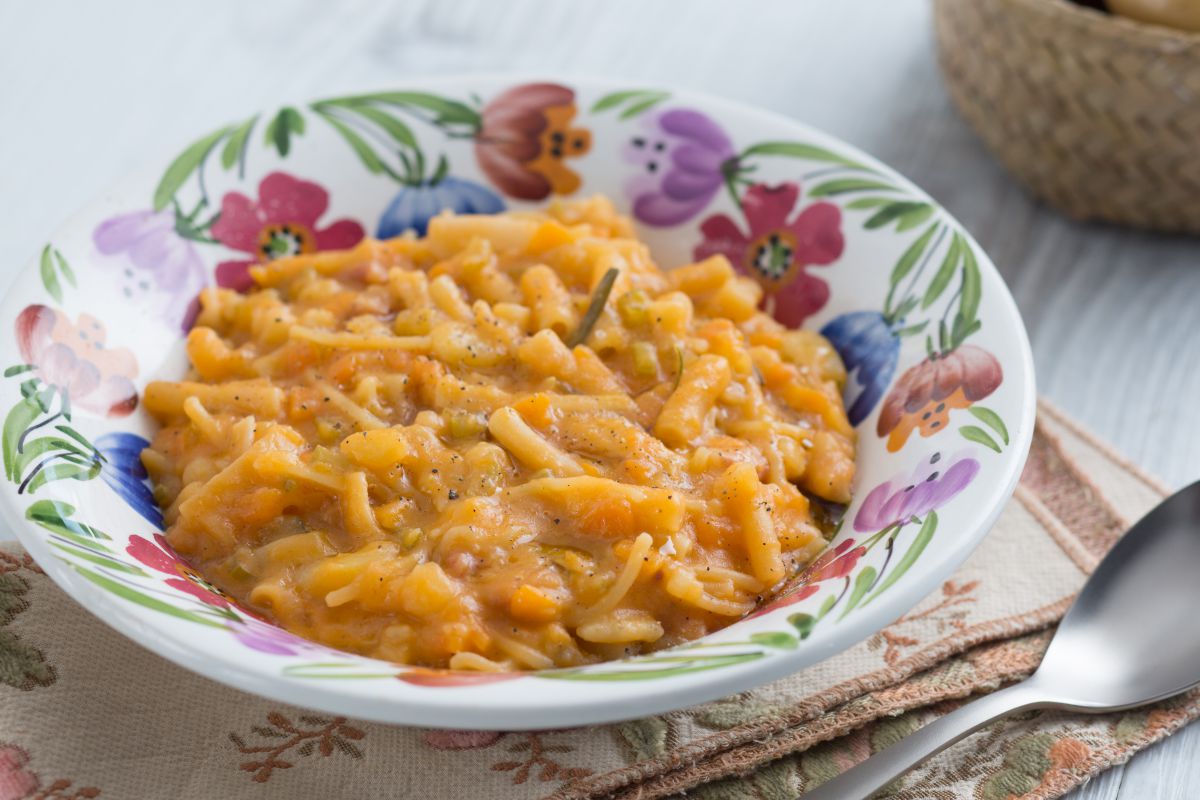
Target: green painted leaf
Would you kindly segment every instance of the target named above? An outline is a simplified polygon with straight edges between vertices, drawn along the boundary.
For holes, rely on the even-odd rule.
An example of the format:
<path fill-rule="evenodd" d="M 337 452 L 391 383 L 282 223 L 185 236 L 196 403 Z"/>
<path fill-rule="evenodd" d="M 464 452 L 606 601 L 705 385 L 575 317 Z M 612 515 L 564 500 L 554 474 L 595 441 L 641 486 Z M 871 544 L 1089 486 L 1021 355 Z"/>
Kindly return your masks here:
<path fill-rule="evenodd" d="M 829 595 L 823 603 L 818 612 L 818 618 L 822 618 L 828 614 L 837 603 L 838 595 Z"/>
<path fill-rule="evenodd" d="M 55 429 L 68 436 L 80 444 L 90 452 L 93 452 L 97 449 L 88 440 L 68 425 L 54 425 Z"/>
<path fill-rule="evenodd" d="M 1002 449 L 988 433 L 981 428 L 975 426 L 970 425 L 959 428 L 959 432 L 965 439 L 985 446 L 998 453 L 1002 452 Z"/>
<path fill-rule="evenodd" d="M 11 377 L 35 369 L 34 365 L 28 364 L 18 364 L 20 365 L 15 365 L 8 368 L 3 372 L 4 377 Z"/>
<path fill-rule="evenodd" d="M 295 108 L 285 105 L 276 115 L 268 125 L 264 133 L 265 143 L 269 145 L 273 144 L 281 157 L 286 157 L 290 151 L 292 137 L 302 135 L 305 130 L 305 123 L 303 118 Z"/>
<path fill-rule="evenodd" d="M 225 628 L 224 624 L 195 611 L 179 608 L 108 577 L 82 565 L 71 563 L 72 568 L 83 577 L 104 589 L 124 599 L 149 609 L 175 617 L 217 628 Z"/>
<path fill-rule="evenodd" d="M 759 155 L 781 156 L 837 164 L 856 169 L 874 171 L 868 166 L 823 147 L 799 142 L 764 142 L 750 147 L 742 153 L 741 159 Z M 827 183 L 822 186 L 833 186 L 835 190 L 827 190 L 824 194 L 841 194 L 837 187 L 848 182 L 863 184 L 843 191 L 856 191 L 874 187 L 886 190 L 895 190 L 896 187 L 889 184 L 860 179 L 846 179 Z M 820 196 L 815 188 L 809 194 Z"/>
<path fill-rule="evenodd" d="M 909 297 L 897 307 L 894 312 L 895 318 L 902 319 L 915 308 L 918 302 L 917 297 Z"/>
<path fill-rule="evenodd" d="M 397 91 L 366 94 L 337 99 L 332 102 L 360 102 L 364 101 L 426 110 L 432 112 L 434 116 L 432 122 L 440 127 L 455 125 L 465 125 L 477 130 L 483 124 L 479 112 L 464 103 L 421 92 L 412 92 Z"/>
<path fill-rule="evenodd" d="M 987 425 L 999 435 L 1005 445 L 1010 443 L 1009 433 L 1005 424 L 999 414 L 988 408 L 980 406 L 970 406 L 968 409 L 969 412 Z"/>
<path fill-rule="evenodd" d="M 43 411 L 30 396 L 26 396 L 23 400 L 14 405 L 6 417 L 2 433 L 2 442 L 3 457 L 7 478 L 14 482 L 20 482 L 20 473 L 17 467 L 17 444 L 21 436 L 28 427 Z"/>
<path fill-rule="evenodd" d="M 900 257 L 892 271 L 890 281 L 892 288 L 896 287 L 914 269 L 940 225 L 938 222 L 929 226 L 924 233 L 913 242 Z"/>
<path fill-rule="evenodd" d="M 749 641 L 769 647 L 779 649 L 794 649 L 798 646 L 799 642 L 795 636 L 787 632 L 762 632 L 753 634 L 749 637 Z"/>
<path fill-rule="evenodd" d="M 147 577 L 147 573 L 136 566 L 129 565 L 112 556 L 101 553 L 93 550 L 71 547 L 63 543 L 53 541 L 49 543 L 62 552 L 67 554 L 73 558 L 80 559 L 116 571 L 140 577 Z"/>
<path fill-rule="evenodd" d="M 55 481 L 68 479 L 80 481 L 92 480 L 99 475 L 102 465 L 98 462 L 88 464 L 72 463 L 70 456 L 62 456 L 64 463 L 53 463 L 43 467 L 29 482 L 26 488 L 26 492 L 31 495 L 47 484 Z"/>
<path fill-rule="evenodd" d="M 851 192 L 876 190 L 897 191 L 897 187 L 876 180 L 861 178 L 840 178 L 822 183 L 810 190 L 809 195 L 813 197 L 833 196 Z"/>
<path fill-rule="evenodd" d="M 818 621 L 818 618 L 811 614 L 805 613 L 798 613 L 789 616 L 788 621 L 797 631 L 801 640 L 807 639 Z"/>
<path fill-rule="evenodd" d="M 925 218 L 932 212 L 927 203 L 907 201 L 895 201 L 883 207 L 864 222 L 864 229 L 876 229 L 884 227 L 892 221 L 917 211 L 927 211 Z"/>
<path fill-rule="evenodd" d="M 857 198 L 844 206 L 848 210 L 861 210 L 874 208 L 896 202 L 893 198 L 874 197 Z"/>
<path fill-rule="evenodd" d="M 593 113 L 604 111 L 622 104 L 627 101 L 638 97 L 642 97 L 648 94 L 659 94 L 650 90 L 638 89 L 613 92 L 602 97 L 594 103 L 590 110 Z"/>
<path fill-rule="evenodd" d="M 249 118 L 235 128 L 228 138 L 221 154 L 221 165 L 226 170 L 230 170 L 236 163 L 240 169 L 244 168 L 245 156 L 249 141 L 249 138 L 258 119 L 258 114 Z"/>
<path fill-rule="evenodd" d="M 962 251 L 962 238 L 960 234 L 955 232 L 952 237 L 949 247 L 939 269 L 930 283 L 923 297 L 921 304 L 921 309 L 927 309 L 940 297 L 951 281 L 961 259 Z"/>
<path fill-rule="evenodd" d="M 668 98 L 669 94 L 665 92 L 659 92 L 634 103 L 629 106 L 620 113 L 618 118 L 622 120 L 630 119 L 639 115 L 654 106 L 662 102 Z"/>
<path fill-rule="evenodd" d="M 81 450 L 75 442 L 54 436 L 47 436 L 34 439 L 27 439 L 22 447 L 21 452 L 17 453 L 16 470 L 17 474 L 24 474 L 27 467 L 47 454 L 57 451 L 73 454 L 89 462 L 92 458 L 92 453 Z"/>
<path fill-rule="evenodd" d="M 959 311 L 964 320 L 964 325 L 968 326 L 975 322 L 981 298 L 981 277 L 977 261 L 970 243 L 963 241 L 962 292 L 960 300 Z M 964 332 L 961 338 L 956 338 L 955 347 L 970 334 Z"/>
<path fill-rule="evenodd" d="M 53 249 L 53 254 L 58 270 L 72 287 L 76 287 L 77 285 L 74 272 L 65 258 L 57 249 Z"/>
<path fill-rule="evenodd" d="M 415 150 L 419 149 L 416 138 L 409 127 L 399 119 L 385 111 L 369 105 L 357 105 L 351 107 L 354 112 L 378 126 L 400 144 Z"/>
<path fill-rule="evenodd" d="M 727 656 L 697 657 L 679 665 L 655 669 L 619 670 L 558 670 L 533 673 L 532 677 L 557 680 L 600 681 L 627 681 L 646 680 L 695 673 L 752 661 L 764 657 L 765 651 L 733 654 Z"/>
<path fill-rule="evenodd" d="M 915 228 L 930 218 L 934 212 L 934 208 L 931 204 L 925 203 L 921 203 L 916 207 L 901 215 L 899 218 L 896 229 L 897 232 L 904 232 Z"/>
<path fill-rule="evenodd" d="M 907 326 L 896 331 L 894 335 L 899 338 L 903 338 L 908 336 L 917 335 L 923 332 L 930 322 L 928 319 L 919 323 L 909 326 Z"/>
<path fill-rule="evenodd" d="M 182 186 L 219 142 L 232 131 L 232 126 L 226 126 L 211 133 L 193 143 L 168 166 L 153 194 L 153 207 L 155 211 L 161 210 L 168 205 Z"/>
<path fill-rule="evenodd" d="M 48 243 L 43 249 L 40 259 L 40 276 L 44 287 L 49 294 L 60 304 L 63 300 L 63 294 L 56 275 L 51 255 L 52 247 Z"/>
<path fill-rule="evenodd" d="M 859 572 L 854 581 L 852 590 L 848 598 L 847 604 L 839 618 L 844 618 L 856 608 L 874 583 L 878 572 L 874 566 L 868 566 Z"/>
<path fill-rule="evenodd" d="M 325 121 L 338 132 L 351 147 L 367 169 L 372 173 L 377 174 L 387 171 L 385 165 L 363 138 L 337 118 L 327 113 L 318 112 Z"/>
<path fill-rule="evenodd" d="M 863 604 L 864 606 L 872 602 L 901 578 L 914 564 L 932 539 L 937 529 L 938 519 L 936 511 L 929 511 L 917 535 L 902 557 L 884 578 L 879 586 Z"/>
<path fill-rule="evenodd" d="M 26 510 L 26 517 L 49 531 L 70 538 L 80 538 L 110 541 L 112 537 L 98 529 L 70 518 L 77 510 L 69 504 L 56 500 L 42 499 L 31 504 Z"/>

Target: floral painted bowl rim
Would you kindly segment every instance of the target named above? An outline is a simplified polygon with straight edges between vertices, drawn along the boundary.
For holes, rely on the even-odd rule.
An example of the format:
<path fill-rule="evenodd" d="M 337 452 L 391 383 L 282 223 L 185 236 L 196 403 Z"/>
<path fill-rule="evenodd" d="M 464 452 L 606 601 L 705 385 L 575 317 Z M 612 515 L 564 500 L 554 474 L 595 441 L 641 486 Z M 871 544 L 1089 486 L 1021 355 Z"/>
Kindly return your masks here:
<path fill-rule="evenodd" d="M 531 681 L 538 673 L 525 674 L 520 681 L 483 682 L 446 691 L 415 680 L 398 697 L 351 690 L 353 682 L 296 678 L 247 664 L 249 656 L 235 649 L 200 652 L 185 634 L 163 636 L 141 608 L 118 601 L 112 594 L 79 576 L 54 554 L 36 527 L 23 514 L 12 486 L 0 493 L 0 516 L 48 575 L 73 598 L 109 626 L 171 662 L 226 685 L 280 701 L 367 720 L 434 727 L 522 730 L 604 723 L 670 711 L 746 690 L 803 670 L 849 648 L 892 623 L 930 593 L 962 563 L 991 528 L 1016 487 L 1032 441 L 1036 408 L 1033 355 L 1017 305 L 995 266 L 958 222 L 925 192 L 889 166 L 847 142 L 780 113 L 692 90 L 678 90 L 656 84 L 665 96 L 723 119 L 735 119 L 745 127 L 787 131 L 801 141 L 814 142 L 868 167 L 913 198 L 930 204 L 949 225 L 956 226 L 979 260 L 989 318 L 998 321 L 1012 338 L 1008 343 L 1017 360 L 1005 362 L 1006 380 L 1019 385 L 1015 416 L 1010 422 L 1000 474 L 992 476 L 986 495 L 975 500 L 973 523 L 937 548 L 938 559 L 923 561 L 921 572 L 911 572 L 891 589 L 885 602 L 859 608 L 851 619 L 823 628 L 798 647 L 726 668 L 672 676 L 657 680 Z M 419 77 L 396 83 L 407 91 L 475 90 L 489 94 L 520 83 L 552 82 L 590 93 L 620 94 L 624 86 L 612 80 L 579 75 L 474 74 Z M 167 159 L 157 159 L 134 171 L 60 225 L 56 233 L 95 223 L 97 206 L 154 183 Z M 35 257 L 17 274 L 4 298 L 2 319 L 15 318 L 23 285 L 38 281 L 39 260 Z M 741 622 L 696 642 L 717 648 Z M 378 661 L 345 655 L 358 663 L 386 665 Z M 389 665 L 392 679 L 404 671 L 403 665 Z M 9 358 L 15 349 L 11 342 L 0 349 Z M 560 685 L 572 691 L 550 691 Z"/>

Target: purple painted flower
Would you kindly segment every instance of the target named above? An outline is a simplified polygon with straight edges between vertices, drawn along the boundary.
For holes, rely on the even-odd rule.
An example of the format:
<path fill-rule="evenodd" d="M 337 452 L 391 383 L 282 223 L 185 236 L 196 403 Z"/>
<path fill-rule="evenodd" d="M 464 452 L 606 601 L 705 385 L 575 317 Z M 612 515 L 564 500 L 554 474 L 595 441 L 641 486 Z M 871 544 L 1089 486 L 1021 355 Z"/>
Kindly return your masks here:
<path fill-rule="evenodd" d="M 861 532 L 875 532 L 919 518 L 947 503 L 969 485 L 979 471 L 980 463 L 965 450 L 947 460 L 939 451 L 922 460 L 910 474 L 897 476 L 877 486 L 868 494 L 854 519 L 854 528 Z"/>
<path fill-rule="evenodd" d="M 257 651 L 275 655 L 293 656 L 304 653 L 325 652 L 333 652 L 328 648 L 304 639 L 276 626 L 250 616 L 244 616 L 240 622 L 230 623 L 228 628 L 243 645 Z"/>
<path fill-rule="evenodd" d="M 850 423 L 856 426 L 869 416 L 882 397 L 894 374 L 898 361 L 901 344 L 894 327 L 881 313 L 873 311 L 860 311 L 839 315 L 820 330 L 839 353 L 846 367 L 849 379 L 845 388 L 845 402 Z"/>
<path fill-rule="evenodd" d="M 99 253 L 109 258 L 99 260 L 101 265 L 117 275 L 123 293 L 143 311 L 169 324 L 188 330 L 198 309 L 197 295 L 207 282 L 204 263 L 192 242 L 177 234 L 174 214 L 170 211 L 155 212 L 147 210 L 128 213 L 104 221 L 93 231 L 93 241 Z"/>
<path fill-rule="evenodd" d="M 724 183 L 723 167 L 735 154 L 731 141 L 722 129 L 707 115 L 691 109 L 676 108 L 657 113 L 646 113 L 641 119 L 645 131 L 634 136 L 624 147 L 624 158 L 640 170 L 626 185 L 626 191 L 633 203 L 633 216 L 651 226 L 668 227 L 681 223 L 699 214 L 712 200 Z"/>

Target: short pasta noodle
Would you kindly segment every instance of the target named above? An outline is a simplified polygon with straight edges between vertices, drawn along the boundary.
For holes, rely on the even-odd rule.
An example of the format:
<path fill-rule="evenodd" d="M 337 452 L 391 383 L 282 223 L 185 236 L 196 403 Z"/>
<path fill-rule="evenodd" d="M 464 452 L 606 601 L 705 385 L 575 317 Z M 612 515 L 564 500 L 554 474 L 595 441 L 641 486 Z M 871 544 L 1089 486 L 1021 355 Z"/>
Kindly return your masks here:
<path fill-rule="evenodd" d="M 532 213 L 435 217 L 425 237 L 366 242 L 350 250 L 288 257 L 255 266 L 250 292 L 208 288 L 186 346 L 192 368 L 182 381 L 150 383 L 143 404 L 161 425 L 143 460 L 163 506 L 169 543 L 217 587 L 293 632 L 328 645 L 401 663 L 484 672 L 574 666 L 656 650 L 699 637 L 737 620 L 794 578 L 826 544 L 814 502 L 845 504 L 853 481 L 855 438 L 840 397 L 845 371 L 830 344 L 813 332 L 787 330 L 757 309 L 762 293 L 720 256 L 664 272 L 605 198 L 595 198 Z"/>

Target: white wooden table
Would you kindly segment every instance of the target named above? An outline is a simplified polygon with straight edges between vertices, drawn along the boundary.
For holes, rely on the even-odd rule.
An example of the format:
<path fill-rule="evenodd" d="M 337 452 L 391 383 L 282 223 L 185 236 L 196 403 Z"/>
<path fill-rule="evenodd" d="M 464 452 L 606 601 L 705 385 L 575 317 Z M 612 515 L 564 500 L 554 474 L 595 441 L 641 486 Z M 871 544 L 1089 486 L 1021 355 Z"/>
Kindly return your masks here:
<path fill-rule="evenodd" d="M 1200 325 L 1194 324 L 1200 291 L 1200 242 L 1069 223 L 1030 201 L 990 158 L 952 109 L 938 77 L 926 0 L 696 0 L 673 2 L 646 0 L 412 0 L 164 3 L 159 0 L 110 0 L 104 3 L 2 0 L 0 8 L 0 279 L 5 283 L 66 216 L 149 155 L 168 156 L 173 148 L 220 122 L 289 100 L 387 85 L 425 74 L 506 70 L 554 75 L 593 74 L 621 79 L 631 85 L 668 85 L 714 92 L 793 115 L 861 146 L 913 178 L 963 220 L 999 264 L 1019 302 L 1034 343 L 1040 390 L 1148 469 L 1178 486 L 1200 474 L 1200 376 L 1193 353 L 1200 352 Z M 1072 795 L 1073 800 L 1180 800 L 1200 796 L 1200 726 L 1192 726 Z"/>

